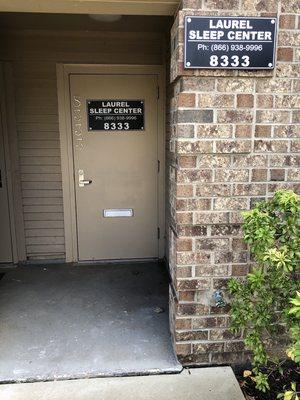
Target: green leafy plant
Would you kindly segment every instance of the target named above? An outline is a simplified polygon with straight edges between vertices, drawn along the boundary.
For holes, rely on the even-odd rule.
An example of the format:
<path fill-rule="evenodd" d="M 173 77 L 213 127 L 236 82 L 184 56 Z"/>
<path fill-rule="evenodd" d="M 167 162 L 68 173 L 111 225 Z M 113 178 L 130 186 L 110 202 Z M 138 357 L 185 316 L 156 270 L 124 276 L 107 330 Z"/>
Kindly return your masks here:
<path fill-rule="evenodd" d="M 261 368 L 271 363 L 281 369 L 279 351 L 288 340 L 294 343 L 288 353 L 294 361 L 299 362 L 299 307 L 300 298 L 291 299 L 299 289 L 300 255 L 300 197 L 292 191 L 277 191 L 272 199 L 258 203 L 253 210 L 243 213 L 244 222 L 243 226 L 244 240 L 249 246 L 253 261 L 253 267 L 244 280 L 233 279 L 229 281 L 228 287 L 233 299 L 231 306 L 231 330 L 235 333 L 243 333 L 244 343 L 253 352 L 253 367 L 251 379 L 256 382 L 256 388 L 264 392 L 269 389 L 268 374 L 262 372 Z M 289 391 L 294 393 L 290 400 L 296 399 L 296 388 L 294 384 Z M 290 308 L 291 300 L 294 307 Z M 287 395 L 284 400 L 288 399 Z"/>
<path fill-rule="evenodd" d="M 289 309 L 288 314 L 294 318 L 290 328 L 290 335 L 293 341 L 292 347 L 287 351 L 287 355 L 294 361 L 298 363 L 300 363 L 300 292 L 297 292 L 296 297 L 290 300 L 292 307 Z"/>
<path fill-rule="evenodd" d="M 296 384 L 294 381 L 291 385 L 290 390 L 285 391 L 285 393 L 280 393 L 277 397 L 278 399 L 289 400 L 299 400 L 298 391 L 297 393 Z"/>

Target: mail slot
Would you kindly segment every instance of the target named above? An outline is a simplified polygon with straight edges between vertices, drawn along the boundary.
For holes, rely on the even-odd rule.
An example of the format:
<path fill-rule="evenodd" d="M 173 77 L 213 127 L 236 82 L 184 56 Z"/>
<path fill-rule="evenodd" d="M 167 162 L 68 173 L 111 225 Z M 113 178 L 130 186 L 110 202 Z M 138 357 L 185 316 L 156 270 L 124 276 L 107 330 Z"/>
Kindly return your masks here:
<path fill-rule="evenodd" d="M 104 210 L 103 214 L 105 218 L 123 217 L 132 217 L 133 215 L 133 209 L 104 209 Z"/>

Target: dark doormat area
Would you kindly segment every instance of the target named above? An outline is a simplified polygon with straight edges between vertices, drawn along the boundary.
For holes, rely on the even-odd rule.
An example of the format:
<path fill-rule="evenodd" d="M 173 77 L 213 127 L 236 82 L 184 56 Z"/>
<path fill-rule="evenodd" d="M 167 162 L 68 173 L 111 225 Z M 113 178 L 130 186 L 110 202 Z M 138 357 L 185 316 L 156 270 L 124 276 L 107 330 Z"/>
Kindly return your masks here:
<path fill-rule="evenodd" d="M 162 265 L 158 263 L 140 263 L 142 264 L 71 266 L 64 265 L 20 267 L 6 273 L 0 283 L 0 381 L 5 382 L 53 380 L 105 376 L 136 375 L 180 372 L 182 368 L 173 352 L 169 328 L 168 305 L 168 278 Z"/>

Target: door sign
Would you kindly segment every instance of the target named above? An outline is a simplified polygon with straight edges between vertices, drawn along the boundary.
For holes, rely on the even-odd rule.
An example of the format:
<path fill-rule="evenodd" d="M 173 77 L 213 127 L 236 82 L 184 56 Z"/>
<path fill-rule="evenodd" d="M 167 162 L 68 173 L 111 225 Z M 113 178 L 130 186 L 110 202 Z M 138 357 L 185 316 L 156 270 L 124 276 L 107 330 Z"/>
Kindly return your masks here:
<path fill-rule="evenodd" d="M 277 22 L 276 18 L 234 17 L 209 17 L 187 16 L 185 19 L 185 55 L 184 66 L 188 69 L 202 68 L 217 69 L 273 69 L 275 66 L 275 54 L 276 28 Z"/>
<path fill-rule="evenodd" d="M 121 131 L 144 130 L 144 101 L 140 100 L 87 100 L 88 126 L 88 131 Z"/>

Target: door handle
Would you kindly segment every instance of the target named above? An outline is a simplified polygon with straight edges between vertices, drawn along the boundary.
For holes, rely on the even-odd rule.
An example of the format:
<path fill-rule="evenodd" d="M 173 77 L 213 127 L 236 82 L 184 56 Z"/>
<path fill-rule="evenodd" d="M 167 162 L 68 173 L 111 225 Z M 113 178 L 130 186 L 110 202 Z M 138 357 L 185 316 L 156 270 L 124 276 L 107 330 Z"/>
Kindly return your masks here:
<path fill-rule="evenodd" d="M 85 180 L 84 177 L 84 171 L 82 170 L 78 170 L 78 181 L 79 187 L 83 187 L 92 183 L 92 180 Z"/>

